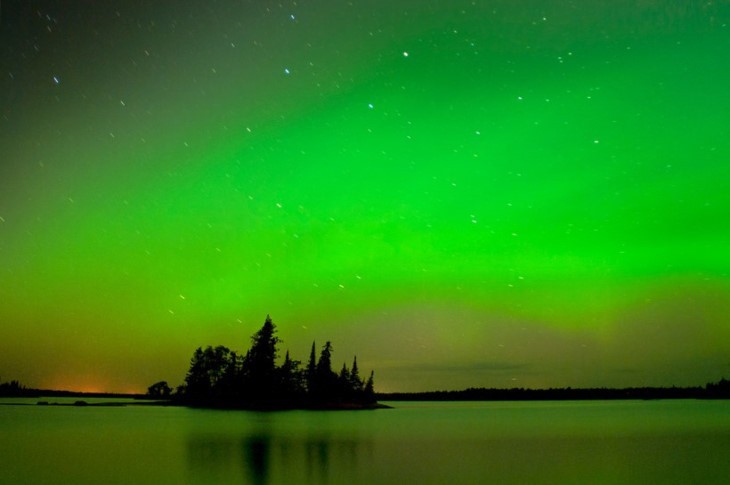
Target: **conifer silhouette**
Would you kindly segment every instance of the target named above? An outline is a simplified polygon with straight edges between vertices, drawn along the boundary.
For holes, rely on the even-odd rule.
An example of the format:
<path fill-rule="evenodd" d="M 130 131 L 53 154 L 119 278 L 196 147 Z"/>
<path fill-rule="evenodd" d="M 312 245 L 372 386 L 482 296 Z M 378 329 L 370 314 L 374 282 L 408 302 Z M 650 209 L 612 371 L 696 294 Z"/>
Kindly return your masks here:
<path fill-rule="evenodd" d="M 243 358 L 224 346 L 197 348 L 193 353 L 184 384 L 178 387 L 175 398 L 189 404 L 201 406 L 242 407 L 318 407 L 368 405 L 374 404 L 373 374 L 364 386 L 360 378 L 357 361 L 354 357 L 351 371 L 344 363 L 339 375 L 332 371 L 333 345 L 327 340 L 316 360 L 316 344 L 313 342 L 306 370 L 300 369 L 300 362 L 292 359 L 287 351 L 280 366 L 276 365 L 280 340 L 271 317 L 267 315 L 264 325 L 251 338 L 251 346 Z M 150 388 L 157 392 L 165 392 L 161 382 Z"/>

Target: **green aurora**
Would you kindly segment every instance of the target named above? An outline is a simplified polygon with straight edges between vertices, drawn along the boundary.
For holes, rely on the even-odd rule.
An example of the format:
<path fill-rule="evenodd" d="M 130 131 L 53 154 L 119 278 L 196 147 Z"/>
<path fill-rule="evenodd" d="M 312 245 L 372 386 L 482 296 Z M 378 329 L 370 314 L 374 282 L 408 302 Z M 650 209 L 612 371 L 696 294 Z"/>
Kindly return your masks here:
<path fill-rule="evenodd" d="M 305 360 L 312 341 L 333 340 L 337 367 L 355 353 L 363 369 L 375 369 L 379 391 L 507 387 L 695 385 L 730 375 L 730 2 L 627 1 L 290 1 L 132 2 L 3 1 L 0 23 L 0 374 L 31 386 L 138 392 L 160 379 L 181 383 L 193 348 L 211 343 L 242 350 L 270 312 L 292 356 Z"/>

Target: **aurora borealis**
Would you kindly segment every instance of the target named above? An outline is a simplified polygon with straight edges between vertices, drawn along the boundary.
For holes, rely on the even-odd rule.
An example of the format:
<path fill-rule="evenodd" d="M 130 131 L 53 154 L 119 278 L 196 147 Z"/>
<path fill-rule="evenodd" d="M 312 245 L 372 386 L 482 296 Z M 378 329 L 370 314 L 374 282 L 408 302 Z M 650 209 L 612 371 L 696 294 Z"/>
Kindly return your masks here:
<path fill-rule="evenodd" d="M 337 366 L 357 352 L 362 369 L 375 369 L 379 391 L 507 387 L 695 385 L 730 375 L 730 62 L 730 2 L 623 1 L 362 1 L 74 2 L 17 0 L 0 6 L 0 376 L 36 387 L 139 392 L 159 379 L 181 383 L 193 348 L 211 343 L 242 350 L 270 312 L 291 355 L 304 361 L 312 341 L 333 340 Z"/>

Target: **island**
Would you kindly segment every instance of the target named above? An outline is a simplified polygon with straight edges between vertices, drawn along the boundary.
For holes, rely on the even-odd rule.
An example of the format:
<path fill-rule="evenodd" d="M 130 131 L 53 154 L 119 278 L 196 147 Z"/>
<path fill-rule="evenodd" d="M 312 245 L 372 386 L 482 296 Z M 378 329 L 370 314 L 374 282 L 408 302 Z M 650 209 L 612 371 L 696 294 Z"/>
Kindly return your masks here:
<path fill-rule="evenodd" d="M 292 359 L 287 351 L 281 365 L 276 365 L 280 340 L 271 317 L 267 315 L 264 325 L 251 338 L 251 346 L 245 355 L 240 355 L 224 346 L 197 348 L 193 353 L 184 383 L 174 390 L 164 381 L 157 382 L 148 388 L 147 396 L 172 403 L 196 407 L 263 410 L 296 409 L 336 410 L 341 409 L 373 409 L 387 406 L 380 405 L 376 400 L 374 386 L 374 371 L 364 381 L 360 376 L 356 355 L 349 369 L 345 363 L 338 374 L 332 370 L 332 342 L 326 341 L 316 359 L 316 345 L 313 341 L 307 366 L 302 366 L 301 361 Z"/>

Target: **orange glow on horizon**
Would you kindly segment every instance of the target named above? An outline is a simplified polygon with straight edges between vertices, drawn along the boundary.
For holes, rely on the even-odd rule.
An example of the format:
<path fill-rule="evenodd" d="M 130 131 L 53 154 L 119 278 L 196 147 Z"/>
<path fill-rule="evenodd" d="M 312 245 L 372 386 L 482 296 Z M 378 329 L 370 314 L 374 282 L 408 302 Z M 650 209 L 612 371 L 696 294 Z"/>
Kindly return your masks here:
<path fill-rule="evenodd" d="M 95 376 L 56 376 L 40 387 L 45 389 L 86 393 L 104 393 L 119 392 L 110 390 L 107 384 Z"/>

